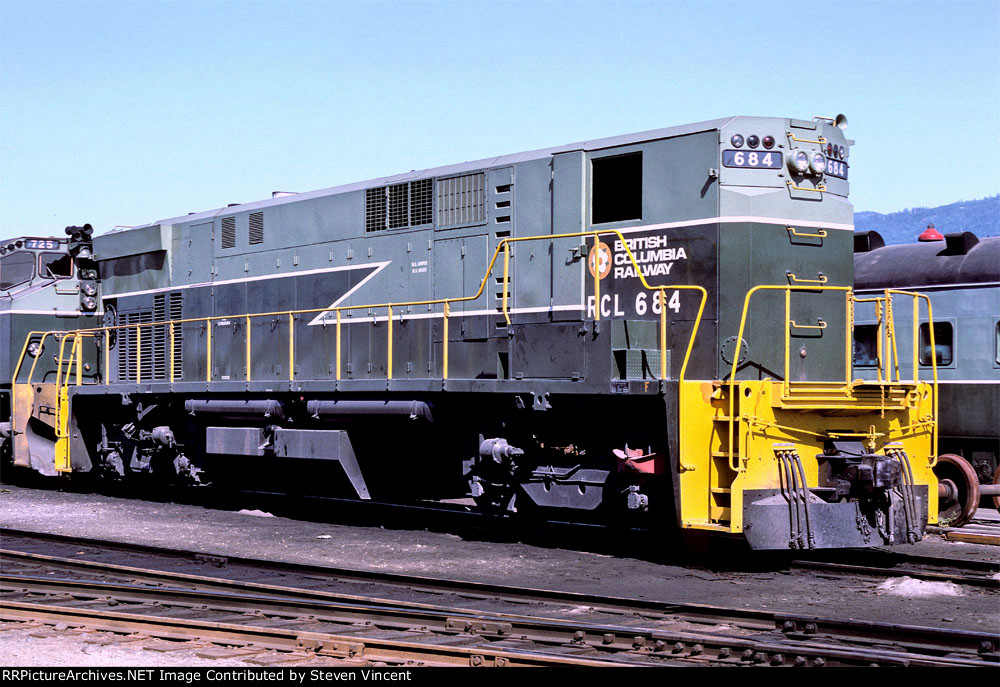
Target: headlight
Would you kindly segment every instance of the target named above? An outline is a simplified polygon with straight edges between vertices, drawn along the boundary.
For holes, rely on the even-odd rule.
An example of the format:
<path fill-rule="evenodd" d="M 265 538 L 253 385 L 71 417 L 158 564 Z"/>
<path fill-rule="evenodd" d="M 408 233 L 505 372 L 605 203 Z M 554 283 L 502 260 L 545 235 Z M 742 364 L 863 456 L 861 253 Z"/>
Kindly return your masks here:
<path fill-rule="evenodd" d="M 83 309 L 91 311 L 96 310 L 97 302 L 95 298 L 90 296 L 86 296 L 80 300 L 83 308 Z"/>
<path fill-rule="evenodd" d="M 786 163 L 790 171 L 794 174 L 805 174 L 809 167 L 809 159 L 806 152 L 798 149 L 794 149 L 786 153 Z"/>
<path fill-rule="evenodd" d="M 80 287 L 82 292 L 87 296 L 95 296 L 97 292 L 96 285 L 90 282 L 82 282 Z"/>
<path fill-rule="evenodd" d="M 823 174 L 825 172 L 827 165 L 827 161 L 822 152 L 814 152 L 809 155 L 809 167 L 813 174 L 818 176 Z"/>
<path fill-rule="evenodd" d="M 37 358 L 44 350 L 39 341 L 33 341 L 28 345 L 27 352 L 30 357 Z"/>

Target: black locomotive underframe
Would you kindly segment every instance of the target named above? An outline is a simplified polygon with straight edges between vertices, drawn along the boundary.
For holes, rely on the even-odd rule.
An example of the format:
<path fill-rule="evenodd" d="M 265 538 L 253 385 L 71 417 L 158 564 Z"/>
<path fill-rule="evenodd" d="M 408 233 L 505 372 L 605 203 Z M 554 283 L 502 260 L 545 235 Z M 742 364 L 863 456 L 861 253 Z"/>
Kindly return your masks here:
<path fill-rule="evenodd" d="M 511 511 L 533 508 L 567 508 L 599 518 L 630 508 L 673 523 L 680 517 L 677 474 L 676 382 L 620 382 L 614 394 L 587 393 L 582 382 L 523 380 L 395 380 L 283 383 L 269 382 L 158 383 L 70 387 L 73 470 L 88 471 L 113 451 L 127 463 L 139 451 L 161 454 L 163 448 L 149 440 L 144 449 L 133 440 L 142 431 L 147 440 L 156 427 L 169 427 L 176 438 L 176 451 L 203 470 L 207 482 L 219 475 L 239 486 L 265 481 L 269 488 L 294 493 L 320 485 L 336 495 L 391 501 L 466 497 L 483 439 L 502 438 L 526 452 L 512 467 L 504 487 L 516 498 L 486 494 L 480 502 Z M 423 404 L 433 410 L 393 414 L 359 412 L 323 417 L 308 411 L 321 404 Z M 659 455 L 660 475 L 624 474 L 610 451 L 628 446 Z M 185 403 L 262 404 L 258 417 L 185 411 Z M 281 418 L 262 410 L 267 400 L 282 405 Z"/>

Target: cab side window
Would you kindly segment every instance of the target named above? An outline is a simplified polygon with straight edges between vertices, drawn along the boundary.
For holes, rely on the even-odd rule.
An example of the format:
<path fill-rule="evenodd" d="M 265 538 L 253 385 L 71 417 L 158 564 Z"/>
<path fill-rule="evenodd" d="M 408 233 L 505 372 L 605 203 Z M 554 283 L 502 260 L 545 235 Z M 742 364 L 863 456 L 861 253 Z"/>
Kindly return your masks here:
<path fill-rule="evenodd" d="M 952 364 L 953 360 L 953 329 L 950 322 L 935 322 L 933 328 L 936 365 L 945 366 Z M 919 330 L 920 344 L 919 361 L 921 365 L 928 366 L 932 365 L 932 350 L 930 336 L 930 328 L 928 323 L 922 323 Z"/>
<path fill-rule="evenodd" d="M 878 364 L 877 355 L 877 343 L 878 325 L 856 325 L 854 332 L 854 365 L 861 367 L 872 367 Z"/>
<path fill-rule="evenodd" d="M 592 159 L 592 223 L 596 224 L 642 218 L 642 152 Z"/>
<path fill-rule="evenodd" d="M 39 258 L 39 274 L 44 277 L 53 278 L 65 278 L 72 277 L 73 271 L 73 258 L 69 255 L 58 253 L 42 253 Z"/>
<path fill-rule="evenodd" d="M 34 273 L 34 254 L 29 252 L 19 252 L 0 258 L 0 289 L 7 290 L 30 280 Z"/>

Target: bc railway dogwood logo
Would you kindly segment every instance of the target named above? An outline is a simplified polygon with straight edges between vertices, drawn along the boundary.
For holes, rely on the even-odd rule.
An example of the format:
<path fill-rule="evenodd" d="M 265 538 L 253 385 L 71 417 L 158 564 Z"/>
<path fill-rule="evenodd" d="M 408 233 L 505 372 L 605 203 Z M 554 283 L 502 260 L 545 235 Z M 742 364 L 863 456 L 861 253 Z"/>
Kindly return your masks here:
<path fill-rule="evenodd" d="M 606 244 L 599 241 L 595 247 L 591 247 L 588 258 L 588 265 L 591 276 L 598 276 L 603 280 L 610 273 L 612 265 L 612 255 L 610 247 Z"/>

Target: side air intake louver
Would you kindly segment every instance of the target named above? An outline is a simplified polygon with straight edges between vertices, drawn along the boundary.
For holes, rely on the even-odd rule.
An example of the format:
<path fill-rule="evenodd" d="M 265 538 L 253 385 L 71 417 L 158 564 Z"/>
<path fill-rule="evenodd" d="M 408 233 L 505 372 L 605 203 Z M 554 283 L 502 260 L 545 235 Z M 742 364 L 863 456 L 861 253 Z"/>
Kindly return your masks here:
<path fill-rule="evenodd" d="M 478 173 L 437 180 L 437 227 L 444 227 L 485 222 L 485 173 Z"/>
<path fill-rule="evenodd" d="M 234 248 L 236 244 L 236 233 L 235 216 L 223 217 L 221 221 L 221 249 L 227 249 Z"/>
<path fill-rule="evenodd" d="M 121 314 L 120 325 L 163 323 L 139 328 L 129 327 L 120 330 L 119 364 L 119 379 L 123 381 L 136 381 L 137 365 L 141 374 L 141 381 L 168 380 L 170 368 L 170 325 L 165 323 L 169 320 L 180 320 L 183 316 L 182 293 L 154 294 L 153 310 L 141 310 Z M 183 327 L 175 324 L 173 341 L 175 376 L 180 375 L 183 335 Z"/>
<path fill-rule="evenodd" d="M 255 245 L 262 244 L 264 240 L 264 219 L 263 212 L 256 212 L 249 215 L 249 245 Z"/>

